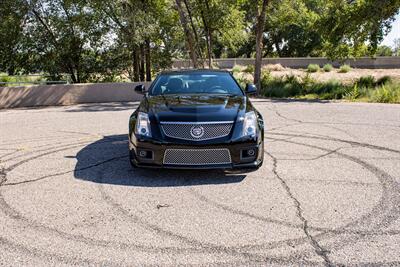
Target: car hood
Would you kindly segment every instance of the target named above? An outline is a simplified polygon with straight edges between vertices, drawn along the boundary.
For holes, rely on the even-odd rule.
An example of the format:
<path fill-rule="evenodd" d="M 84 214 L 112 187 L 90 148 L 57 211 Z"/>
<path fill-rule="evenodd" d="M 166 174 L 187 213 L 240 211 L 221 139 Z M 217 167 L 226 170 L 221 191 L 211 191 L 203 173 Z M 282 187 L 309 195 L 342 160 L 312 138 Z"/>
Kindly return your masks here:
<path fill-rule="evenodd" d="M 243 112 L 244 114 L 246 107 L 246 96 L 212 95 L 163 95 L 161 96 L 150 96 L 146 97 L 144 111 L 149 113 L 150 117 L 158 122 L 165 121 L 199 122 L 212 121 L 235 121 L 239 113 Z"/>

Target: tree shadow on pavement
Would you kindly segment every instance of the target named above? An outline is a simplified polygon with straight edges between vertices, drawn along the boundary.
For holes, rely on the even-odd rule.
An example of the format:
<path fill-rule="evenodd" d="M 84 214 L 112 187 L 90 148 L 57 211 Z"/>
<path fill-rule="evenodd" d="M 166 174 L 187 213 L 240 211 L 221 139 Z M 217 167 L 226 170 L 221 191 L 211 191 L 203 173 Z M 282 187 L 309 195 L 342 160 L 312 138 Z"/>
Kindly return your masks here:
<path fill-rule="evenodd" d="M 283 98 L 254 98 L 254 99 L 253 103 L 257 103 L 261 102 L 261 103 L 265 102 L 270 103 L 307 103 L 311 104 L 315 103 L 324 104 L 328 104 L 334 102 L 338 102 L 338 100 L 330 100 L 310 99 L 303 99 Z"/>
<path fill-rule="evenodd" d="M 97 103 L 81 104 L 73 106 L 65 110 L 68 112 L 96 112 L 113 111 L 117 111 L 132 110 L 132 112 L 136 109 L 139 103 L 137 102 L 112 102 L 108 103 Z"/>
<path fill-rule="evenodd" d="M 82 148 L 76 155 L 77 162 L 74 171 L 74 177 L 81 180 L 105 184 L 129 186 L 150 187 L 169 187 L 188 186 L 218 184 L 240 183 L 246 178 L 245 174 L 239 172 L 237 173 L 220 170 L 180 170 L 132 168 L 129 162 L 128 153 L 128 139 L 127 135 L 114 135 L 107 136 Z"/>

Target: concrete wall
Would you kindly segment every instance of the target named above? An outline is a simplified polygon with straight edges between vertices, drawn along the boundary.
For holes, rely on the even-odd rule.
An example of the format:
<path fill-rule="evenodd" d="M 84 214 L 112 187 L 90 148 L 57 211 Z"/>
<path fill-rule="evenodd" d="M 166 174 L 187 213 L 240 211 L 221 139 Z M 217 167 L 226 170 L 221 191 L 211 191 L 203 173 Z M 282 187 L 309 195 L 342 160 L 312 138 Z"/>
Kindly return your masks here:
<path fill-rule="evenodd" d="M 342 65 L 344 63 L 340 61 L 331 61 L 326 58 L 264 58 L 263 61 L 263 65 L 272 64 L 280 64 L 285 67 L 292 68 L 306 68 L 310 64 L 317 64 L 322 66 L 328 63 L 332 64 L 336 68 Z M 363 58 L 346 60 L 345 63 L 350 65 L 355 68 L 381 69 L 400 68 L 400 57 L 385 57 L 371 58 Z M 247 65 L 254 64 L 254 59 L 246 58 L 233 58 L 229 59 L 215 59 L 214 63 L 223 69 L 230 69 L 237 65 L 241 65 L 245 66 Z M 190 60 L 176 60 L 173 64 L 173 68 L 190 68 Z"/>
<path fill-rule="evenodd" d="M 44 106 L 67 105 L 86 103 L 119 102 L 132 101 L 139 101 L 143 96 L 134 92 L 134 87 L 139 84 L 145 84 L 147 88 L 151 84 L 147 82 L 144 83 L 113 83 L 91 84 L 56 85 L 24 86 L 26 87 L 0 87 L 0 108 L 28 107 L 37 106 Z"/>

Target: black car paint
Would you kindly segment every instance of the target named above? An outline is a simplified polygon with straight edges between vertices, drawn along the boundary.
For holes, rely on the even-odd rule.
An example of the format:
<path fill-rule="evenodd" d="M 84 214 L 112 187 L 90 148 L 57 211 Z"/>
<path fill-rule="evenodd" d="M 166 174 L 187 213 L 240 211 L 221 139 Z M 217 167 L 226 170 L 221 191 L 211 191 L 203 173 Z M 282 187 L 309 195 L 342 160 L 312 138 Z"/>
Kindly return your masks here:
<path fill-rule="evenodd" d="M 136 166 L 144 167 L 171 168 L 230 168 L 251 167 L 255 168 L 260 167 L 263 161 L 264 149 L 264 124 L 262 116 L 254 107 L 244 91 L 242 95 L 203 94 L 181 95 L 162 95 L 152 96 L 146 93 L 139 106 L 132 114 L 129 121 L 129 144 L 131 163 Z M 200 141 L 194 141 L 172 138 L 165 136 L 161 129 L 160 124 L 161 120 L 163 122 L 202 122 L 225 121 L 234 121 L 233 130 L 228 136 L 216 139 Z M 163 159 L 164 151 L 168 148 L 227 148 L 231 150 L 232 164 L 215 166 L 163 166 Z M 138 112 L 148 113 L 150 122 L 152 135 L 151 137 L 138 136 L 134 133 L 136 122 Z M 240 118 L 250 111 L 254 111 L 258 120 L 258 128 L 254 136 L 242 136 L 243 122 Z M 255 157 L 250 160 L 242 159 L 240 151 L 248 148 L 255 148 L 257 152 Z M 140 159 L 135 155 L 138 149 L 150 150 L 154 151 L 154 157 L 150 159 Z"/>

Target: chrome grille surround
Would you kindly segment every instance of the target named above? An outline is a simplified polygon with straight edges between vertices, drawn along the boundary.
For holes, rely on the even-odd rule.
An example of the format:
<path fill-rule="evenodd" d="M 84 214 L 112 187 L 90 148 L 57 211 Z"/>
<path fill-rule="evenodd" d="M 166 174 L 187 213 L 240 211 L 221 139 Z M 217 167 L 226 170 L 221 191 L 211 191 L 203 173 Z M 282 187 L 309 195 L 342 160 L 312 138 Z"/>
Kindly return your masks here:
<path fill-rule="evenodd" d="M 166 136 L 173 138 L 194 141 L 201 141 L 215 139 L 225 137 L 229 135 L 232 129 L 234 121 L 217 121 L 215 122 L 161 122 L 161 126 L 162 130 Z M 203 134 L 197 137 L 192 135 L 191 133 L 194 127 L 199 127 L 203 129 Z"/>
<path fill-rule="evenodd" d="M 231 164 L 232 162 L 230 153 L 229 149 L 223 148 L 221 149 L 166 149 L 164 155 L 163 163 L 173 165 L 181 165 L 186 166 L 190 165 L 194 166 L 209 165 L 214 165 Z"/>

